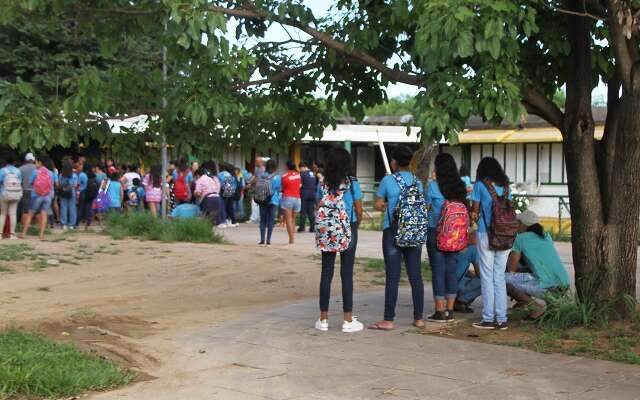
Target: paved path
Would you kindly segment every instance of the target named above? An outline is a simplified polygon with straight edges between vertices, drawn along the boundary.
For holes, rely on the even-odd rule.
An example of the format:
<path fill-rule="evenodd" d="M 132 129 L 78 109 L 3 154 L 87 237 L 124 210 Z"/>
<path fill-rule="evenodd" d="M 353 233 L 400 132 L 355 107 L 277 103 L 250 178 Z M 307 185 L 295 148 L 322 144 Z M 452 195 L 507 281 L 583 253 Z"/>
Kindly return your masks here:
<path fill-rule="evenodd" d="M 366 331 L 347 335 L 339 331 L 340 298 L 332 298 L 331 307 L 334 311 L 331 330 L 325 333 L 316 332 L 312 327 L 317 311 L 317 302 L 315 298 L 222 324 L 213 324 L 205 329 L 175 337 L 155 338 L 160 343 L 179 349 L 155 374 L 159 379 L 141 383 L 118 391 L 95 395 L 93 399 L 216 400 L 245 400 L 370 399 L 387 398 L 431 400 L 436 399 L 524 399 L 545 400 L 549 399 L 612 400 L 640 399 L 640 367 L 554 354 L 548 355 L 511 347 L 491 345 L 418 334 L 411 327 L 410 292 L 402 289 L 398 306 L 398 329 L 393 332 Z M 383 308 L 383 293 L 356 294 L 355 304 L 360 319 L 365 323 L 377 320 Z M 379 257 L 379 232 L 364 232 L 358 256 Z M 255 226 L 245 226 L 224 233 L 229 240 L 249 244 L 255 242 Z M 312 235 L 301 236 L 299 248 L 306 246 L 313 252 Z M 433 310 L 429 288 L 427 287 L 425 310 Z M 284 243 L 284 233 L 278 230 L 273 243 Z M 287 245 L 276 245 L 264 251 L 283 251 Z M 510 332 L 496 332 L 506 336 Z"/>
<path fill-rule="evenodd" d="M 366 331 L 355 334 L 341 334 L 336 318 L 329 332 L 321 333 L 311 328 L 316 312 L 316 300 L 311 300 L 291 305 L 234 322 L 208 328 L 198 332 L 170 339 L 182 351 L 170 361 L 170 372 L 159 371 L 157 380 L 141 383 L 123 390 L 97 395 L 94 399 L 148 399 L 161 400 L 190 399 L 250 400 L 363 399 L 391 398 L 406 399 L 491 399 L 595 399 L 640 399 L 640 367 L 559 355 L 547 355 L 516 348 L 483 344 L 412 333 L 408 290 L 402 290 L 399 307 L 398 330 L 391 332 Z M 375 321 L 382 308 L 382 293 L 356 296 L 356 306 L 363 321 Z M 334 299 L 332 309 L 339 310 L 340 304 Z"/>

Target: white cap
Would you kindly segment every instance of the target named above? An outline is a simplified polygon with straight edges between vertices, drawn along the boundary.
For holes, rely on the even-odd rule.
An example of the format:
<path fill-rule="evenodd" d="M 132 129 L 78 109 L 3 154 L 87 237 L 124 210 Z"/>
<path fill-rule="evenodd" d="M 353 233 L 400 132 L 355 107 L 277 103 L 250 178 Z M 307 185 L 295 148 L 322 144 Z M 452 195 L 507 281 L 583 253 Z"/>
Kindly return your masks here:
<path fill-rule="evenodd" d="M 530 210 L 527 210 L 517 215 L 517 219 L 524 225 L 528 227 L 539 223 L 539 219 L 538 215 L 534 212 Z"/>
<path fill-rule="evenodd" d="M 34 157 L 33 153 L 27 153 L 25 157 L 25 161 L 35 161 L 35 157 Z"/>

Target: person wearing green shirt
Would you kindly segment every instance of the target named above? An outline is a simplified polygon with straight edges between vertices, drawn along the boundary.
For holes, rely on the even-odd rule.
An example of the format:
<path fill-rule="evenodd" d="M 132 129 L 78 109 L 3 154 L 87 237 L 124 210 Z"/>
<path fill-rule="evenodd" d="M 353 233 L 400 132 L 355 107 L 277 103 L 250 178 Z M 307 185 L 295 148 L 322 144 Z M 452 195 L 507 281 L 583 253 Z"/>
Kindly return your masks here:
<path fill-rule="evenodd" d="M 546 292 L 552 289 L 565 289 L 569 287 L 569 276 L 550 237 L 539 222 L 539 217 L 532 211 L 527 210 L 517 216 L 520 225 L 518 234 L 516 238 L 507 264 L 509 272 L 506 274 L 505 278 L 509 295 L 522 305 L 527 304 L 532 304 L 533 298 L 544 299 Z M 532 272 L 528 273 L 517 272 L 521 260 L 529 267 Z M 531 312 L 530 316 L 535 319 L 539 318 L 545 310 L 538 307 Z"/>

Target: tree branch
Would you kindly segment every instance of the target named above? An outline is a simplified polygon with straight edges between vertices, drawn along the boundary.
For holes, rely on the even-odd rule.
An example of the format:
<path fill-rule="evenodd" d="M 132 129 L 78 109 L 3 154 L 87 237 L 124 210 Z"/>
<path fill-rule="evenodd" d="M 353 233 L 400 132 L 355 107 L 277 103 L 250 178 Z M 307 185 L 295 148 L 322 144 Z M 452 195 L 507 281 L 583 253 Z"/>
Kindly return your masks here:
<path fill-rule="evenodd" d="M 585 6 L 585 11 L 580 12 L 576 11 L 569 10 L 543 3 L 546 7 L 553 11 L 564 14 L 572 15 L 590 18 L 598 21 L 602 21 L 606 19 L 606 17 L 593 14 L 586 11 L 586 3 Z"/>
<path fill-rule="evenodd" d="M 523 99 L 523 103 L 528 112 L 539 116 L 547 121 L 553 126 L 561 130 L 563 126 L 564 114 L 551 100 L 537 92 L 533 87 L 527 86 L 523 86 L 520 91 Z"/>
<path fill-rule="evenodd" d="M 306 33 L 319 41 L 326 47 L 337 51 L 346 55 L 350 58 L 359 63 L 368 66 L 381 73 L 389 80 L 395 82 L 399 82 L 415 86 L 420 86 L 422 79 L 420 75 L 411 73 L 404 71 L 390 68 L 383 63 L 366 53 L 356 49 L 348 50 L 346 44 L 335 39 L 328 34 L 290 19 L 284 19 L 274 16 L 263 10 L 252 10 L 244 8 L 228 8 L 212 5 L 207 8 L 211 11 L 235 17 L 262 20 L 269 20 L 281 23 L 298 29 Z"/>
<path fill-rule="evenodd" d="M 302 73 L 319 67 L 322 65 L 322 62 L 318 61 L 313 63 L 295 68 L 287 69 L 277 73 L 270 77 L 264 79 L 252 81 L 241 83 L 236 86 L 236 89 L 244 89 L 253 86 L 274 83 Z"/>
<path fill-rule="evenodd" d="M 610 40 L 613 47 L 616 60 L 617 68 L 620 72 L 622 83 L 625 89 L 629 90 L 631 83 L 631 72 L 634 59 L 634 55 L 630 50 L 628 42 L 624 32 L 623 27 L 618 18 L 618 14 L 623 12 L 623 7 L 619 0 L 609 0 L 609 22 Z"/>
<path fill-rule="evenodd" d="M 144 16 L 155 15 L 163 12 L 160 10 L 130 9 L 110 9 L 88 8 L 81 8 L 80 11 L 84 12 L 88 11 L 93 13 L 106 15 L 109 16 Z"/>

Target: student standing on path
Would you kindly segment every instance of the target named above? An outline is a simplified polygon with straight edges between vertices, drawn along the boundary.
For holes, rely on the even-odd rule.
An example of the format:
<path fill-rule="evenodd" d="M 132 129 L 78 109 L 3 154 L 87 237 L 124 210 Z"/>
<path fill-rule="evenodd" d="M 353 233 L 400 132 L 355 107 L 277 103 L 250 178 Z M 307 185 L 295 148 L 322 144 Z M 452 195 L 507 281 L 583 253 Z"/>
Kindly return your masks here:
<path fill-rule="evenodd" d="M 109 204 L 109 211 L 111 212 L 120 213 L 122 208 L 124 197 L 124 189 L 121 183 L 120 177 L 117 171 L 109 175 L 109 183 L 106 188 L 110 203 Z"/>
<path fill-rule="evenodd" d="M 426 197 L 429 208 L 429 223 L 427 245 L 427 249 L 432 270 L 432 286 L 435 299 L 435 313 L 427 319 L 436 322 L 454 322 L 453 310 L 458 288 L 457 265 L 458 252 L 467 247 L 467 236 L 469 227 L 468 206 L 466 199 L 467 194 L 464 182 L 461 179 L 454 159 L 449 153 L 439 153 L 435 160 L 435 167 L 436 179 L 429 183 Z M 439 239 L 447 235 L 453 245 L 457 241 L 464 241 L 455 249 L 449 249 L 439 248 Z M 462 222 L 462 226 L 456 227 L 450 225 L 457 222 L 456 218 Z M 455 209 L 456 205 L 464 215 L 457 215 Z M 461 229 L 465 232 L 453 232 L 457 229 Z M 445 229 L 451 232 L 441 232 Z M 446 221 L 441 218 L 445 217 Z"/>
<path fill-rule="evenodd" d="M 313 172 L 309 168 L 308 164 L 305 162 L 301 162 L 299 166 L 302 184 L 301 191 L 301 209 L 300 224 L 297 232 L 301 233 L 305 231 L 305 220 L 309 219 L 309 232 L 314 232 L 314 231 L 316 196 L 318 185 L 318 180 Z"/>
<path fill-rule="evenodd" d="M 159 165 L 153 165 L 151 168 L 149 173 L 144 178 L 143 184 L 145 192 L 145 198 L 152 216 L 157 217 L 160 211 L 160 205 L 162 198 L 162 167 Z"/>
<path fill-rule="evenodd" d="M 76 204 L 78 183 L 77 176 L 73 170 L 73 164 L 71 160 L 64 160 L 61 172 L 58 181 L 58 189 L 60 204 L 60 219 L 63 230 L 71 229 L 71 230 L 75 229 L 77 216 L 77 208 Z"/>
<path fill-rule="evenodd" d="M 224 205 L 224 213 L 226 217 L 225 223 L 227 227 L 233 228 L 238 226 L 235 214 L 235 197 L 239 183 L 234 173 L 234 167 L 229 164 L 225 163 L 220 165 L 221 170 L 218 175 L 220 181 L 222 198 Z"/>
<path fill-rule="evenodd" d="M 44 240 L 44 235 L 47 224 L 48 211 L 51 207 L 56 179 L 54 173 L 45 166 L 53 164 L 47 156 L 41 156 L 36 162 L 36 169 L 33 170 L 30 179 L 30 184 L 32 191 L 29 213 L 25 219 L 22 232 L 19 237 L 23 240 L 27 233 L 34 215 L 38 215 L 39 233 L 40 240 Z"/>
<path fill-rule="evenodd" d="M 260 239 L 259 246 L 271 247 L 271 239 L 275 223 L 275 220 L 281 197 L 282 183 L 281 177 L 276 173 L 277 169 L 277 165 L 275 159 L 270 159 L 266 164 L 266 171 L 257 180 L 255 186 L 254 198 L 259 205 L 260 213 Z M 269 185 L 271 189 L 269 194 L 263 186 Z M 264 197 L 264 199 L 256 199 L 260 192 Z"/>
<path fill-rule="evenodd" d="M 30 204 L 32 191 L 32 187 L 30 181 L 31 176 L 33 172 L 36 168 L 35 163 L 35 156 L 31 153 L 27 153 L 23 165 L 19 169 L 21 173 L 22 179 L 22 183 L 23 195 L 20 207 L 21 220 L 23 225 L 25 224 L 25 221 L 30 209 Z"/>
<path fill-rule="evenodd" d="M 285 222 L 289 239 L 289 245 L 295 244 L 296 214 L 301 211 L 301 200 L 300 196 L 301 180 L 301 175 L 297 172 L 295 164 L 291 161 L 287 161 L 286 166 L 287 164 L 288 171 L 282 175 L 282 198 L 280 206 L 284 212 Z"/>
<path fill-rule="evenodd" d="M 8 153 L 5 161 L 0 160 L 0 165 L 4 165 L 0 171 L 0 239 L 2 236 L 7 218 L 9 218 L 10 226 L 10 239 L 16 239 L 15 232 L 17 221 L 17 209 L 23 195 L 22 182 L 22 176 L 20 170 L 15 167 L 16 157 L 14 153 Z"/>
<path fill-rule="evenodd" d="M 352 175 L 352 161 L 350 153 L 344 149 L 332 149 L 329 153 L 327 159 L 326 177 L 322 186 L 317 188 L 317 194 L 316 198 L 319 202 L 318 221 L 318 230 L 317 242 L 322 252 L 322 266 L 320 286 L 320 316 L 315 326 L 319 331 L 327 331 L 329 327 L 328 318 L 331 284 L 333 278 L 337 253 L 340 252 L 340 261 L 342 288 L 343 317 L 342 331 L 346 333 L 357 332 L 363 330 L 363 324 L 353 317 L 353 275 L 358 235 L 358 224 L 362 217 L 362 195 L 359 183 Z M 345 236 L 346 232 L 335 231 L 336 226 L 345 227 L 348 223 L 351 235 L 349 242 L 344 248 L 334 249 L 323 248 L 327 243 L 331 245 Z"/>
<path fill-rule="evenodd" d="M 85 221 L 87 217 L 87 210 L 85 206 L 86 201 L 85 201 L 88 182 L 87 166 L 91 169 L 90 165 L 86 164 L 83 162 L 78 161 L 76 164 L 77 177 L 78 181 L 78 190 L 77 207 L 78 211 L 77 215 L 76 228 L 81 221 Z"/>
<path fill-rule="evenodd" d="M 499 162 L 494 157 L 485 157 L 480 162 L 477 169 L 476 180 L 471 197 L 473 203 L 472 210 L 472 219 L 478 223 L 477 240 L 478 259 L 480 266 L 480 273 L 483 305 L 482 320 L 473 324 L 474 328 L 485 329 L 496 329 L 504 330 L 508 329 L 507 306 L 507 295 L 505 279 L 505 271 L 510 250 L 495 250 L 490 247 L 489 238 L 493 216 L 493 199 L 488 185 L 491 185 L 496 194 L 501 197 L 506 193 L 510 201 L 509 180 Z"/>
<path fill-rule="evenodd" d="M 420 196 L 423 191 L 422 184 L 410 170 L 410 165 L 413 155 L 411 150 L 405 146 L 399 146 L 393 151 L 391 165 L 394 174 L 386 176 L 382 180 L 376 197 L 375 208 L 384 213 L 383 234 L 382 243 L 386 275 L 384 320 L 368 326 L 370 329 L 387 330 L 393 329 L 401 270 L 401 264 L 404 259 L 411 288 L 414 310 L 414 326 L 419 327 L 424 327 L 423 313 L 424 307 L 424 287 L 421 272 L 421 251 L 423 243 L 415 247 L 399 247 L 395 237 L 398 229 L 395 221 L 396 210 L 402 190 L 397 179 L 403 180 L 405 186 L 417 185 Z"/>

